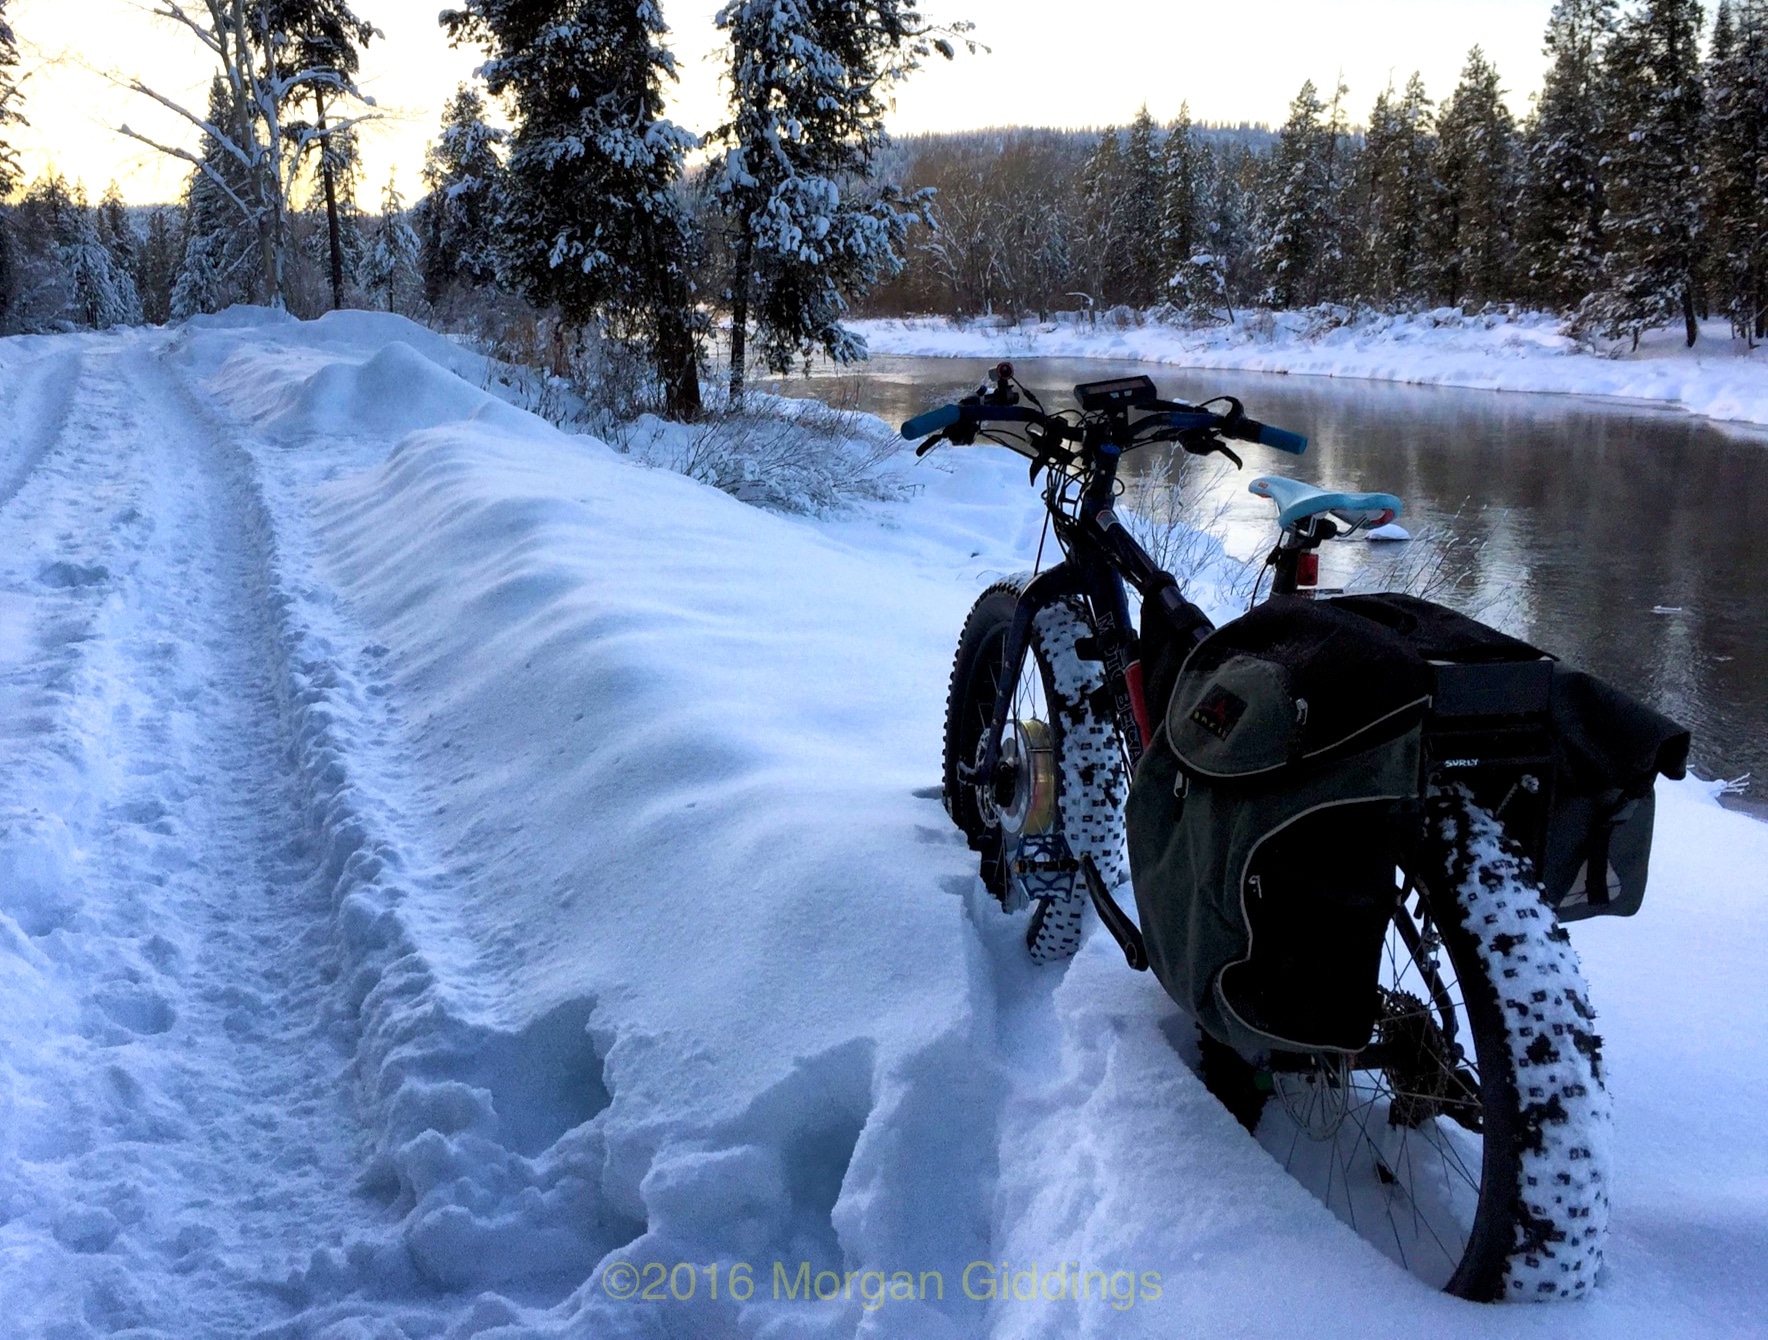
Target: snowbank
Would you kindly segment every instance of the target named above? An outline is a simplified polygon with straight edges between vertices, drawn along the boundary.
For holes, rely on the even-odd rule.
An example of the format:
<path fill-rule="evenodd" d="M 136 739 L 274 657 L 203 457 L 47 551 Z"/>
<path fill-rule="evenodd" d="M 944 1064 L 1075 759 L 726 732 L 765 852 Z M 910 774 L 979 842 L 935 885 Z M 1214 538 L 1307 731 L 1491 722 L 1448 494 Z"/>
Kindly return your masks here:
<path fill-rule="evenodd" d="M 981 320 L 963 325 L 935 318 L 865 320 L 851 323 L 875 354 L 1002 357 L 1100 357 L 1208 368 L 1357 378 L 1478 389 L 1605 396 L 1662 404 L 1714 419 L 1768 424 L 1768 348 L 1748 349 L 1720 322 L 1707 322 L 1695 350 L 1686 349 L 1680 330 L 1650 331 L 1637 352 L 1598 352 L 1562 334 L 1559 319 L 1539 313 L 1464 316 L 1457 308 L 1412 315 L 1380 315 L 1351 320 L 1343 313 L 1299 312 L 1243 314 L 1232 326 L 1185 328 L 1149 321 L 1121 309 L 1088 326 L 1063 313 L 1054 322 L 1011 325 Z"/>
<path fill-rule="evenodd" d="M 975 592 L 1036 554 L 1041 518 L 1018 457 L 986 449 L 890 463 L 913 496 L 814 517 L 767 510 L 488 401 L 405 322 L 238 326 L 140 338 L 141 377 L 168 362 L 179 383 L 163 397 L 216 488 L 174 510 L 177 453 L 150 465 L 137 492 L 85 500 L 71 484 L 30 516 L 1 510 L 0 591 L 0 686 L 46 725 L 0 760 L 15 805 L 0 814 L 0 1105 L 0 1309 L 26 1334 L 398 1336 L 1126 1336 L 1364 1334 L 1492 1335 L 1749 1334 L 1763 1323 L 1768 1019 L 1758 977 L 1768 950 L 1768 827 L 1720 809 L 1701 785 L 1664 786 L 1651 896 L 1636 923 L 1573 927 L 1603 1019 L 1617 1107 L 1615 1225 L 1608 1275 L 1589 1306 L 1493 1311 L 1435 1295 L 1331 1216 L 1240 1130 L 1194 1077 L 1190 1027 L 1100 933 L 1070 965 L 1035 970 L 928 787 L 935 782 L 950 648 Z M 224 519 L 220 499 L 238 509 L 212 598 L 257 639 L 237 654 L 244 687 L 219 701 L 205 668 L 238 631 L 157 607 L 205 580 L 176 542 Z M 276 933 L 228 945 L 294 992 L 272 1008 L 240 982 L 179 976 L 202 952 L 189 905 L 203 891 L 231 914 L 284 916 Z M 154 846 L 218 776 L 268 828 L 263 850 Z M 309 1069 L 258 1090 L 236 1076 L 271 1023 L 305 1028 L 285 1064 Z M 990 1297 L 989 1280 L 1051 1277 L 1104 1271 L 1109 1297 Z M 203 771 L 247 726 L 265 732 L 246 772 Z M 139 730 L 153 692 L 183 724 L 160 754 Z M 168 436 L 169 417 L 92 455 L 121 462 Z M 234 1131 L 255 1132 L 254 1178 L 228 1181 Z M 257 906 L 256 865 L 297 874 Z M 44 641 L 52 611 L 95 618 Z M 82 688 L 80 665 L 104 670 L 108 699 Z M 132 852 L 145 863 L 127 887 L 110 870 Z M 332 1149 L 303 1144 L 348 1118 Z"/>

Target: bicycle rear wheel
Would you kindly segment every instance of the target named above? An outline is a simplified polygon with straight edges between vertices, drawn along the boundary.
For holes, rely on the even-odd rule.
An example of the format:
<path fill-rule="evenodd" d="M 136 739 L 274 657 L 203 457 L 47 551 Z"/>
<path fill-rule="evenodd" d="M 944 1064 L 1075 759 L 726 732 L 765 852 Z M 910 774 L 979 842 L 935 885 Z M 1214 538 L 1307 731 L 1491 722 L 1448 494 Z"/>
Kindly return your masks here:
<path fill-rule="evenodd" d="M 1506 843 L 1495 820 L 1458 792 L 1432 798 L 1425 847 L 1417 870 L 1401 872 L 1401 900 L 1384 949 L 1377 1031 L 1365 1051 L 1337 1059 L 1279 1054 L 1252 1062 L 1205 1038 L 1203 1077 L 1273 1156 L 1351 1227 L 1418 1277 L 1457 1296 L 1482 1301 L 1575 1298 L 1594 1286 L 1606 1233 L 1609 1109 L 1587 990 L 1568 937 L 1544 903 L 1528 864 Z"/>

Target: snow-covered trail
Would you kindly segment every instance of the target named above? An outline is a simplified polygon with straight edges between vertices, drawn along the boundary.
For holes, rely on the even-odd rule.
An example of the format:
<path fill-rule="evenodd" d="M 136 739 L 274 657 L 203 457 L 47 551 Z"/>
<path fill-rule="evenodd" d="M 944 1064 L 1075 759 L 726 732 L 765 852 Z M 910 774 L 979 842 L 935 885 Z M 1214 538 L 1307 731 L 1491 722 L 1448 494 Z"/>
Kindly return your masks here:
<path fill-rule="evenodd" d="M 331 912 L 300 810 L 274 666 L 275 631 L 246 458 L 164 366 L 162 340 L 100 341 L 46 369 L 71 403 L 0 516 L 12 600 L 34 604 L 40 649 L 55 668 L 36 746 L 7 753 L 11 794 L 55 794 L 59 811 L 7 815 L 8 910 L 31 938 L 63 932 L 25 960 L 40 979 L 34 1016 L 9 1027 L 8 1200 L 7 1271 L 35 1288 L 9 1291 L 9 1335 L 78 1325 L 213 1337 L 246 1335 L 289 1311 L 277 1291 L 289 1266 L 374 1214 L 350 1189 L 365 1164 L 359 1125 L 341 1075 L 349 1060 L 349 1034 L 334 1031 L 326 994 L 332 969 Z"/>
<path fill-rule="evenodd" d="M 902 464 L 917 496 L 818 521 L 768 513 L 512 411 L 462 350 L 400 319 L 353 312 L 306 325 L 239 312 L 172 332 L 0 342 L 0 478 L 16 481 L 0 505 L 0 1336 L 627 1337 L 1516 1336 L 1759 1334 L 1763 1328 L 1768 1028 L 1758 971 L 1768 948 L 1768 828 L 1719 809 L 1699 787 L 1664 787 L 1652 893 L 1637 921 L 1574 928 L 1603 1020 L 1617 1099 L 1617 1189 L 1610 1275 L 1585 1307 L 1485 1309 L 1434 1294 L 1333 1218 L 1243 1133 L 1197 1081 L 1190 1025 L 1099 933 L 1069 965 L 1034 969 L 933 798 L 950 645 L 976 591 L 1031 562 L 1040 532 L 1021 460 L 983 451 Z M 1113 1297 L 1025 1297 L 1034 1264 L 1038 1283 L 1096 1270 Z M 736 1267 L 753 1271 L 753 1293 L 731 1297 Z M 986 1296 L 1003 1274 L 1020 1297 Z"/>

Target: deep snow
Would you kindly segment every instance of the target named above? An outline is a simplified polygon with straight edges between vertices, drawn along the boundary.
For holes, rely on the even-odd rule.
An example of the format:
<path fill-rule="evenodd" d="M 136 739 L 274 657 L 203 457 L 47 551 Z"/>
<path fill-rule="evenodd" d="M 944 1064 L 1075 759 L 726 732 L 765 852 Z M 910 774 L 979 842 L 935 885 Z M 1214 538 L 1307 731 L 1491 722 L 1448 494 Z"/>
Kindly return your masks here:
<path fill-rule="evenodd" d="M 1707 321 L 1695 348 L 1687 349 L 1681 328 L 1648 331 L 1636 352 L 1626 345 L 1585 344 L 1564 334 L 1560 319 L 1539 313 L 1465 315 L 1457 308 L 1407 315 L 1357 315 L 1339 309 L 1241 314 L 1232 325 L 1190 327 L 1167 324 L 1116 308 L 1090 324 L 1064 312 L 1043 323 L 982 320 L 960 324 L 940 318 L 879 319 L 852 322 L 873 353 L 896 355 L 1010 357 L 1096 357 L 1215 369 L 1334 376 L 1475 389 L 1602 396 L 1658 404 L 1719 420 L 1768 424 L 1768 346 L 1748 349 L 1723 322 Z"/>
<path fill-rule="evenodd" d="M 534 420 L 480 388 L 496 383 L 473 355 L 398 318 L 353 312 L 304 325 L 241 312 L 174 331 L 0 341 L 0 1332 L 23 1336 L 835 1335 L 978 1336 L 1760 1334 L 1768 1325 L 1768 1007 L 1759 981 L 1768 953 L 1768 827 L 1721 809 L 1703 784 L 1663 785 L 1651 892 L 1638 919 L 1572 927 L 1600 1015 L 1615 1102 L 1613 1232 L 1603 1283 L 1587 1305 L 1485 1309 L 1431 1293 L 1318 1206 L 1200 1087 L 1188 1024 L 1098 933 L 1070 965 L 1034 969 L 928 788 L 935 780 L 950 647 L 974 593 L 1034 557 L 1039 516 L 1019 458 L 984 449 L 892 464 L 914 495 L 817 519 L 770 512 Z M 995 1273 L 1105 1271 L 1110 1301 L 967 1299 L 964 1269 L 976 1294 Z M 838 1299 L 775 1298 L 775 1264 L 854 1273 Z M 662 1302 L 613 1297 L 660 1265 Z M 731 1300 L 735 1265 L 753 1270 L 753 1296 Z"/>

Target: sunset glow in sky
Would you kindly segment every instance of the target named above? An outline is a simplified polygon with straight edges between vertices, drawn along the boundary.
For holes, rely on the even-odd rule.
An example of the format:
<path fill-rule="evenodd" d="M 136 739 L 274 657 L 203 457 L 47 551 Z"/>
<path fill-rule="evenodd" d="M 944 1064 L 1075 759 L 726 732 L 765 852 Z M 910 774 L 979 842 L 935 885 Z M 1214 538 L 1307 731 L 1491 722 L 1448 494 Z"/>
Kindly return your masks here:
<path fill-rule="evenodd" d="M 1481 43 L 1504 77 L 1512 109 L 1521 115 L 1542 74 L 1541 36 L 1552 0 L 1239 0 L 1233 4 L 1112 0 L 926 0 L 931 18 L 972 20 L 989 53 L 937 62 L 901 89 L 891 127 L 897 133 L 1015 124 L 1093 126 L 1126 121 L 1144 100 L 1158 119 L 1170 119 L 1186 99 L 1196 120 L 1279 122 L 1303 78 L 1328 88 L 1340 72 L 1349 85 L 1353 120 L 1362 120 L 1380 87 L 1420 69 L 1437 99 L 1450 91 L 1469 47 Z M 186 171 L 115 134 L 118 124 L 191 147 L 196 136 L 173 116 L 107 83 L 105 73 L 135 75 L 200 109 L 211 73 L 197 44 L 134 0 L 13 0 L 7 11 L 23 47 L 29 128 L 17 135 L 29 176 L 51 163 L 97 196 L 113 178 L 134 203 L 174 199 L 181 190 Z M 366 57 L 362 83 L 387 115 L 365 133 L 365 205 L 395 169 L 408 200 L 419 192 L 418 174 L 444 99 L 480 60 L 477 51 L 450 50 L 435 21 L 446 0 L 360 0 L 356 7 L 386 32 Z M 671 115 L 693 130 L 705 131 L 721 119 L 716 0 L 662 0 L 681 70 Z"/>

